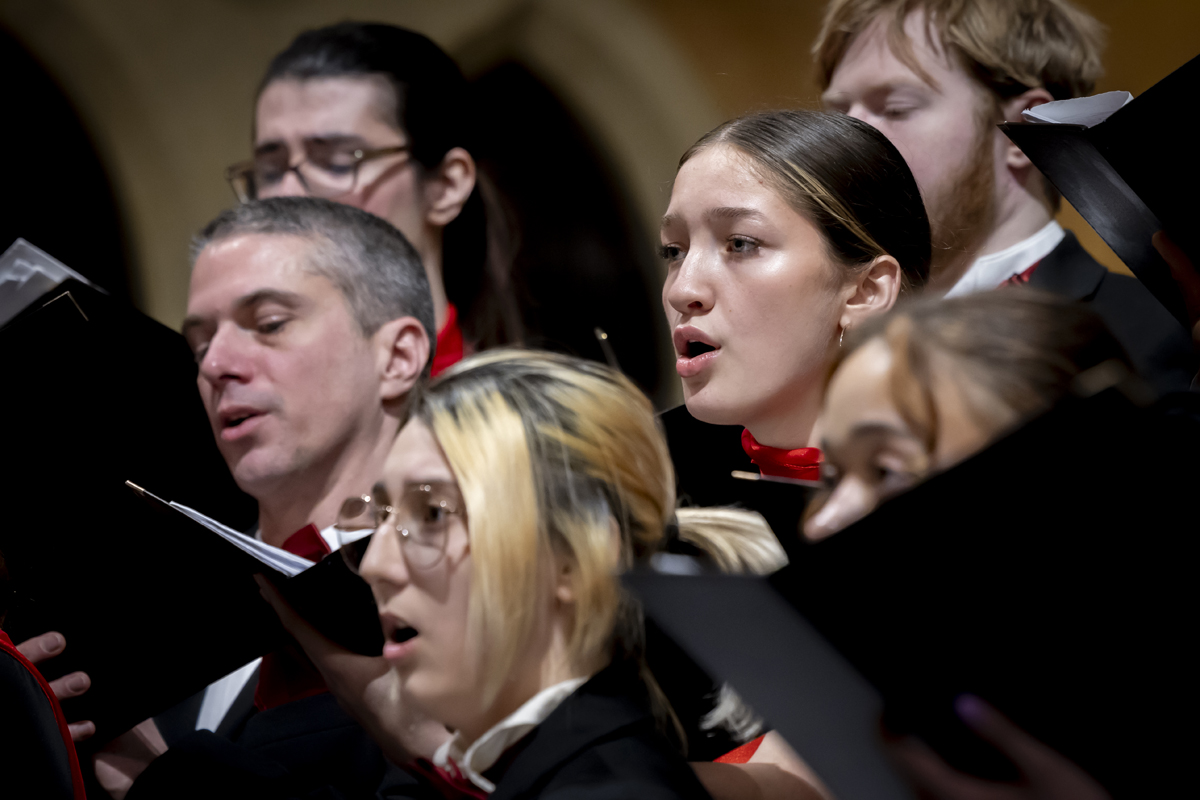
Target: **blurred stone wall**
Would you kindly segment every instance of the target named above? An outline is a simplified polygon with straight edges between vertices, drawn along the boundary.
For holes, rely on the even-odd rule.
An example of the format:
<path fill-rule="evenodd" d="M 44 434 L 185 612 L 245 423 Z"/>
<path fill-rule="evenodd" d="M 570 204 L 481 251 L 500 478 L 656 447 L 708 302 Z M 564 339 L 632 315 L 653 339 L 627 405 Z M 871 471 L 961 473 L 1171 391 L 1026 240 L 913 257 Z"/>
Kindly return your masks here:
<path fill-rule="evenodd" d="M 470 77 L 504 60 L 519 60 L 555 91 L 603 150 L 645 230 L 653 232 L 666 203 L 675 162 L 686 146 L 721 120 L 749 110 L 780 106 L 815 106 L 817 97 L 809 50 L 824 4 L 810 0 L 367 0 L 345 0 L 337 4 L 305 0 L 0 0 L 0 20 L 45 66 L 77 108 L 110 176 L 124 221 L 137 298 L 144 311 L 174 327 L 183 317 L 187 286 L 187 245 L 192 232 L 234 200 L 222 177 L 225 166 L 247 156 L 254 89 L 266 64 L 299 30 L 349 18 L 392 22 L 424 31 L 459 59 Z M 1109 28 L 1108 71 L 1099 88 L 1141 91 L 1200 51 L 1200 3 L 1193 0 L 1081 0 Z M 1065 208 L 1062 218 L 1111 269 L 1123 267 L 1074 212 Z"/>

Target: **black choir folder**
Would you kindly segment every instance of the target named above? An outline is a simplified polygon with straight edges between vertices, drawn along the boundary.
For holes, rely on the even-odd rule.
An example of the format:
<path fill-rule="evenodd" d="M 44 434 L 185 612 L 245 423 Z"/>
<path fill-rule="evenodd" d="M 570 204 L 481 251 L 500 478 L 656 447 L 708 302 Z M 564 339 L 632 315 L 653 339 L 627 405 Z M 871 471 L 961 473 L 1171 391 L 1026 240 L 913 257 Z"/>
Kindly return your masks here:
<path fill-rule="evenodd" d="M 125 485 L 126 479 L 244 530 L 257 517 L 253 501 L 238 490 L 219 454 L 196 388 L 196 367 L 183 337 L 80 282 L 68 280 L 0 332 L 0 367 L 5 389 L 0 395 L 7 467 L 0 489 L 0 540 L 15 591 L 4 629 L 16 642 L 54 628 L 67 636 L 66 653 L 41 665 L 49 679 L 81 668 L 91 674 L 92 688 L 83 696 L 63 703 L 68 719 L 93 719 L 97 725 L 95 745 L 162 711 L 279 644 L 286 635 L 251 575 L 269 571 L 262 562 L 183 514 L 146 501 Z M 291 601 L 334 638 L 364 650 L 373 630 L 377 653 L 382 639 L 369 590 L 335 558 L 328 558 L 293 578 L 274 575 Z M 343 619 L 329 620 L 342 605 L 356 609 Z"/>
<path fill-rule="evenodd" d="M 1163 305 L 1190 330 L 1182 298 L 1168 268 L 1151 245 L 1153 233 L 1165 229 L 1196 265 L 1200 265 L 1200 234 L 1195 221 L 1200 218 L 1200 197 L 1195 190 L 1200 181 L 1200 158 L 1196 151 L 1197 132 L 1195 102 L 1200 81 L 1200 55 L 1096 124 L 1053 124 L 1045 122 L 1006 123 L 999 125 Z M 1034 108 L 1027 116 L 1056 116 L 1042 110 L 1054 107 L 1065 109 L 1060 118 L 1071 119 L 1070 109 L 1102 101 L 1102 97 L 1057 102 Z"/>
<path fill-rule="evenodd" d="M 843 800 L 884 796 L 882 758 L 876 748 L 872 694 L 879 693 L 889 728 L 919 734 L 955 766 L 999 780 L 1013 775 L 1012 766 L 962 725 L 952 713 L 954 697 L 969 691 L 990 701 L 1025 729 L 1089 771 L 1118 798 L 1181 796 L 1195 784 L 1190 768 L 1197 745 L 1197 608 L 1195 499 L 1200 480 L 1200 398 L 1182 395 L 1164 409 L 1142 410 L 1114 388 L 1056 410 L 1002 440 L 986 451 L 885 504 L 867 518 L 819 544 L 768 580 L 722 576 L 636 575 L 629 580 L 658 624 L 713 674 L 728 681 L 792 743 Z"/>

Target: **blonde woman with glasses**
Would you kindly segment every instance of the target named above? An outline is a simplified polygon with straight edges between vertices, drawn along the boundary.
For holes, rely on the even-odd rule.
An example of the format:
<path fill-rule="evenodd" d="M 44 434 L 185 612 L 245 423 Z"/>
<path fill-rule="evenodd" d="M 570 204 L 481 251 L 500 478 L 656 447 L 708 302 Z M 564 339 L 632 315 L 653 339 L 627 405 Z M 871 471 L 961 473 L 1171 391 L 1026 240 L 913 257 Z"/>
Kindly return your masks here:
<path fill-rule="evenodd" d="M 666 549 L 685 551 L 723 571 L 766 573 L 786 560 L 774 535 L 757 514 L 727 509 L 676 509 L 672 463 L 649 400 L 626 378 L 605 366 L 561 356 L 499 350 L 475 356 L 454 367 L 417 398 L 372 494 L 347 501 L 341 526 L 349 530 L 375 528 L 367 547 L 361 538 L 342 552 L 374 590 L 385 638 L 386 673 L 375 675 L 367 690 L 349 698 L 340 689 L 350 654 L 333 654 L 274 599 L 284 618 L 325 674 L 334 693 L 358 715 L 396 763 L 407 762 L 420 779 L 472 796 L 708 798 L 707 784 L 720 796 L 817 796 L 812 787 L 776 766 L 756 771 L 720 764 L 692 770 L 682 756 L 686 738 L 663 689 L 675 675 L 652 673 L 646 659 L 645 630 L 639 608 L 620 586 L 619 572 Z"/>

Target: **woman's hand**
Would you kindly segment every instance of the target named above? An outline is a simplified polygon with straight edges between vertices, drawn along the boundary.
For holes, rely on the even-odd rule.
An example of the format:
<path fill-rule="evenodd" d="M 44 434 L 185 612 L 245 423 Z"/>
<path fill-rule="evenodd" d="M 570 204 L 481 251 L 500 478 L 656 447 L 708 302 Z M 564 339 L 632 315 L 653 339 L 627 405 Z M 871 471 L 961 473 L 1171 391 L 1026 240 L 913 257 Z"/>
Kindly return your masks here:
<path fill-rule="evenodd" d="M 256 576 L 262 595 L 274 608 L 285 628 L 296 640 L 319 671 L 339 704 L 368 732 L 394 764 L 403 764 L 420 757 L 431 758 L 434 752 L 450 735 L 444 726 L 407 710 L 401 700 L 397 678 L 384 658 L 357 654 L 331 641 L 296 613 L 270 582 L 261 576 Z"/>
<path fill-rule="evenodd" d="M 1111 800 L 1109 794 L 1090 776 L 1072 762 L 1032 737 L 980 698 L 964 694 L 955 702 L 958 715 L 976 733 L 1006 755 L 1021 772 L 1022 780 L 1015 784 L 993 782 L 961 773 L 949 766 L 924 743 L 912 737 L 906 737 L 889 744 L 891 754 L 900 769 L 917 789 L 920 796 L 940 800 Z"/>
<path fill-rule="evenodd" d="M 65 637 L 60 633 L 52 631 L 31 638 L 16 645 L 16 649 L 35 666 L 60 654 L 65 650 L 66 642 Z M 90 688 L 90 678 L 85 672 L 77 671 L 49 682 L 49 686 L 60 703 L 65 700 L 82 695 Z M 95 732 L 95 726 L 93 722 L 85 720 L 69 723 L 68 727 L 73 741 L 80 742 L 92 736 Z"/>

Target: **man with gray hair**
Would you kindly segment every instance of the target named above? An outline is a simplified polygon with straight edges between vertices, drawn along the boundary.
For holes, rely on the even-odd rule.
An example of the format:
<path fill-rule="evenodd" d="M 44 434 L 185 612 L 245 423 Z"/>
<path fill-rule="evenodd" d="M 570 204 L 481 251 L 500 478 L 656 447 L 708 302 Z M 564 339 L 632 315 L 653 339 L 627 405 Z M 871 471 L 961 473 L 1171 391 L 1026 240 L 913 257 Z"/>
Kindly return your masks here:
<path fill-rule="evenodd" d="M 362 210 L 320 199 L 291 197 L 250 202 L 220 214 L 196 237 L 184 333 L 198 364 L 198 387 L 219 448 L 238 485 L 259 502 L 258 536 L 265 542 L 315 561 L 340 546 L 333 525 L 344 499 L 371 491 L 403 420 L 408 394 L 429 371 L 434 330 L 433 306 L 426 275 L 416 251 L 391 224 Z M 200 734 L 204 749 L 230 747 L 229 738 L 303 777 L 306 784 L 373 789 L 384 764 L 378 750 L 329 695 L 319 673 L 294 646 L 249 665 L 209 687 L 196 702 L 158 718 L 176 766 L 155 765 L 159 773 L 186 774 L 189 762 L 183 734 L 205 728 L 221 735 Z M 146 722 L 96 761 L 97 777 L 114 796 L 120 796 L 166 745 L 155 726 Z M 195 780 L 220 780 L 216 774 L 196 775 Z"/>
<path fill-rule="evenodd" d="M 220 450 L 239 486 L 260 502 L 259 534 L 264 541 L 277 547 L 310 522 L 322 530 L 334 522 L 340 503 L 348 496 L 367 490 L 378 476 L 391 441 L 400 424 L 408 391 L 427 370 L 433 336 L 433 314 L 428 283 L 416 252 L 395 228 L 374 216 L 345 205 L 307 198 L 278 198 L 245 204 L 220 215 L 197 236 L 184 332 L 199 365 L 198 386 Z"/>

